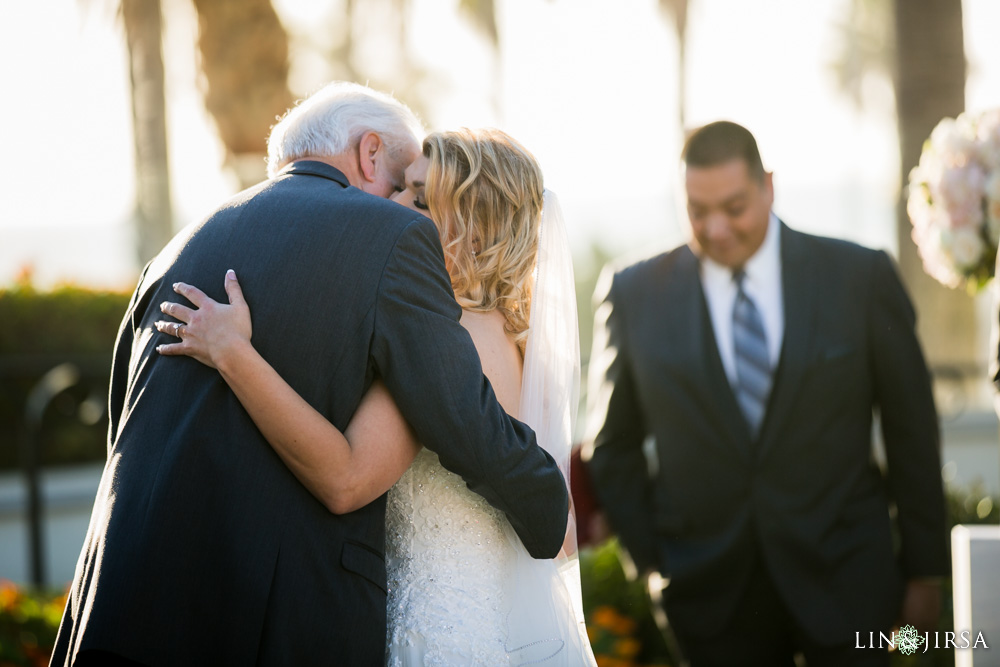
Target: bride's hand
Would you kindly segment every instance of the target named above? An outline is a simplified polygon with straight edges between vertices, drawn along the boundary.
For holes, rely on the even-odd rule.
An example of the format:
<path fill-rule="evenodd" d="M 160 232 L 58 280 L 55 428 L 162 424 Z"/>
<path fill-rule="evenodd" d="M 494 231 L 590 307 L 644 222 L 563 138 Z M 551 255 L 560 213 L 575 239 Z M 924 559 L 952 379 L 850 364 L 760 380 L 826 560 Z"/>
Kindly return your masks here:
<path fill-rule="evenodd" d="M 158 321 L 155 325 L 158 331 L 179 338 L 181 342 L 157 346 L 157 351 L 164 355 L 184 355 L 192 357 L 209 366 L 218 369 L 230 358 L 241 353 L 250 343 L 252 329 L 250 312 L 234 272 L 230 270 L 226 274 L 225 289 L 229 298 L 229 304 L 218 303 L 196 287 L 181 282 L 173 284 L 174 291 L 189 300 L 197 308 L 190 308 L 175 302 L 163 302 L 160 311 L 184 323 Z"/>

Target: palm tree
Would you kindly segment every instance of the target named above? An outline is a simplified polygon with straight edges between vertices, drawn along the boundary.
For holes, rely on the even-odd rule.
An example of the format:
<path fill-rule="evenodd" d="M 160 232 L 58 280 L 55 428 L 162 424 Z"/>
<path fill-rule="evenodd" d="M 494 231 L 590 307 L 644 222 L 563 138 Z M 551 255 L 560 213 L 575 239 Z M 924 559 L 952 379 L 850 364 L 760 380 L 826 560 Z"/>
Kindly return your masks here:
<path fill-rule="evenodd" d="M 863 82 L 867 74 L 872 73 L 890 77 L 894 66 L 894 53 L 893 6 L 889 0 L 852 0 L 846 16 L 836 27 L 839 34 L 839 49 L 831 64 L 842 92 L 846 93 L 857 108 L 862 109 L 865 105 Z"/>
<path fill-rule="evenodd" d="M 496 8 L 494 0 L 460 0 L 459 8 L 470 20 L 475 27 L 480 30 L 495 49 L 499 49 L 499 34 L 496 13 Z"/>
<path fill-rule="evenodd" d="M 659 0 L 660 10 L 669 17 L 674 28 L 677 41 L 678 55 L 677 75 L 678 79 L 676 117 L 681 132 L 686 131 L 686 95 L 687 91 L 686 80 L 686 50 L 687 20 L 689 0 Z"/>
<path fill-rule="evenodd" d="M 499 118 L 502 111 L 502 58 L 500 38 L 497 17 L 497 8 L 494 0 L 460 0 L 459 5 L 460 11 L 480 33 L 485 38 L 492 49 L 496 68 L 493 78 L 493 86 L 491 104 Z"/>
<path fill-rule="evenodd" d="M 137 256 L 140 267 L 153 257 L 172 236 L 172 213 L 166 133 L 166 121 L 160 0 L 122 0 L 120 7 L 128 47 L 133 123 L 133 137 L 136 178 L 136 206 Z"/>
<path fill-rule="evenodd" d="M 220 137 L 226 149 L 226 164 L 234 171 L 243 187 L 261 181 L 265 174 L 266 139 L 275 121 L 294 101 L 288 86 L 288 36 L 269 0 L 192 0 L 198 14 L 199 28 L 198 46 L 201 58 L 201 69 L 205 76 L 205 105 L 215 120 Z"/>
<path fill-rule="evenodd" d="M 304 25 L 289 25 L 291 37 L 300 53 L 311 53 L 313 64 L 322 63 L 322 67 L 312 69 L 311 86 L 333 80 L 345 80 L 363 83 L 379 90 L 389 91 L 426 119 L 437 86 L 427 84 L 433 80 L 433 73 L 419 64 L 410 51 L 409 37 L 411 25 L 409 0 L 340 0 L 327 6 L 326 10 Z M 379 46 L 377 63 L 368 55 L 373 43 Z"/>
<path fill-rule="evenodd" d="M 894 82 L 901 163 L 901 177 L 904 184 L 909 172 L 918 162 L 923 143 L 937 123 L 943 118 L 956 116 L 964 110 L 966 70 L 961 0 L 892 0 L 895 40 Z M 984 374 L 978 371 L 976 304 L 968 294 L 943 287 L 925 274 L 910 234 L 911 227 L 905 209 L 905 197 L 901 195 L 897 210 L 900 267 L 920 315 L 919 332 L 931 363 L 939 371 L 950 371 L 954 375 Z"/>
<path fill-rule="evenodd" d="M 955 116 L 963 111 L 966 72 L 961 0 L 852 0 L 848 19 L 840 26 L 842 46 L 834 67 L 842 87 L 859 106 L 863 106 L 862 81 L 866 73 L 874 71 L 891 74 L 895 91 L 897 125 L 902 185 L 907 182 L 909 171 L 917 164 L 923 143 L 940 118 Z M 905 193 L 901 190 L 897 205 L 897 232 L 900 270 L 918 312 L 918 332 L 930 364 L 938 376 L 955 378 L 978 372 L 975 303 L 967 294 L 942 287 L 925 273 L 911 237 L 912 227 L 905 210 Z"/>
<path fill-rule="evenodd" d="M 288 38 L 269 0 L 193 0 L 198 16 L 200 61 L 205 83 L 205 104 L 215 121 L 226 152 L 226 164 L 233 170 L 243 187 L 261 180 L 265 173 L 266 141 L 271 125 L 292 103 L 293 97 L 288 88 Z M 129 54 L 137 188 L 136 199 L 137 253 L 140 266 L 157 253 L 173 234 L 167 142 L 167 122 L 162 44 L 161 0 L 121 0 L 119 5 Z"/>

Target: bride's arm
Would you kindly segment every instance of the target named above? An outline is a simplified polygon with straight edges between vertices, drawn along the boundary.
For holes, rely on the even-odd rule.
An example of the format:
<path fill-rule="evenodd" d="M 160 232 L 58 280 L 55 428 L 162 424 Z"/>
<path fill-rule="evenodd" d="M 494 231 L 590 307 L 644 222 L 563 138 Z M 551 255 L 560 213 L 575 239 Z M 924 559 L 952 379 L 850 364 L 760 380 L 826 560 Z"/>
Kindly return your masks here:
<path fill-rule="evenodd" d="M 377 381 L 363 398 L 344 434 L 296 393 L 252 346 L 250 313 L 234 274 L 229 272 L 226 279 L 226 290 L 230 298 L 230 305 L 218 303 L 193 286 L 178 282 L 173 289 L 197 306 L 195 310 L 173 302 L 163 303 L 161 310 L 184 323 L 156 322 L 159 331 L 182 338 L 180 343 L 159 346 L 158 351 L 165 355 L 188 355 L 219 371 L 267 440 L 297 478 L 333 513 L 342 514 L 362 507 L 387 491 L 409 466 L 420 447 L 384 385 Z"/>

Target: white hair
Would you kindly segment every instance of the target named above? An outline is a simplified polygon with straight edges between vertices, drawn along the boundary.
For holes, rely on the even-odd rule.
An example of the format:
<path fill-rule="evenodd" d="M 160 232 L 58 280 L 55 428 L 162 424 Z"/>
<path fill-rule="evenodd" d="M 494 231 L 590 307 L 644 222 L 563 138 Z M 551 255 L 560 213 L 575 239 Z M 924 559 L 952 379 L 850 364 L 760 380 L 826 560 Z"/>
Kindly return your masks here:
<path fill-rule="evenodd" d="M 392 96 L 355 83 L 338 81 L 328 84 L 290 109 L 272 129 L 268 142 L 268 174 L 271 178 L 285 165 L 295 160 L 311 156 L 320 157 L 334 157 L 350 150 L 365 132 L 374 132 L 379 135 L 393 157 L 410 145 L 419 143 L 424 134 L 423 125 L 414 113 L 405 105 Z"/>

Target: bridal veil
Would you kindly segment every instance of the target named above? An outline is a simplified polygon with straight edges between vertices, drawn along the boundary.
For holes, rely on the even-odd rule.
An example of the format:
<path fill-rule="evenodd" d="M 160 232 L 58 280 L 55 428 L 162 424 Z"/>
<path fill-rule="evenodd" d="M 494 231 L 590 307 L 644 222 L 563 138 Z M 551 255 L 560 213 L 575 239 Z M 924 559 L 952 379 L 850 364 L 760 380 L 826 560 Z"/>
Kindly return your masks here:
<path fill-rule="evenodd" d="M 522 380 L 522 390 L 518 417 L 535 431 L 538 442 L 557 462 L 568 484 L 573 431 L 579 399 L 580 359 L 576 295 L 571 253 L 564 219 L 557 199 L 551 191 L 545 190 L 544 200 Z M 575 520 L 571 505 L 566 541 L 558 557 L 553 560 L 537 560 L 532 558 L 508 525 L 507 536 L 515 553 L 505 596 L 509 611 L 506 648 L 514 665 L 576 666 L 596 664 L 587 636 L 583 613 Z"/>

